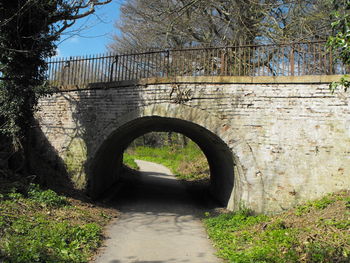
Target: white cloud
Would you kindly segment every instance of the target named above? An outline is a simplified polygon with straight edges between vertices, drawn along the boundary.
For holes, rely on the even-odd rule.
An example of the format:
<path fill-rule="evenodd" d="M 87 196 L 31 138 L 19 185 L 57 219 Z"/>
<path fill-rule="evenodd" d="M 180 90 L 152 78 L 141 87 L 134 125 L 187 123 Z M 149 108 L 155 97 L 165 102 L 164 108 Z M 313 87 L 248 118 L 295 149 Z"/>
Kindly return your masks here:
<path fill-rule="evenodd" d="M 79 38 L 76 36 L 72 37 L 67 40 L 67 42 L 75 44 L 75 43 L 79 43 Z"/>

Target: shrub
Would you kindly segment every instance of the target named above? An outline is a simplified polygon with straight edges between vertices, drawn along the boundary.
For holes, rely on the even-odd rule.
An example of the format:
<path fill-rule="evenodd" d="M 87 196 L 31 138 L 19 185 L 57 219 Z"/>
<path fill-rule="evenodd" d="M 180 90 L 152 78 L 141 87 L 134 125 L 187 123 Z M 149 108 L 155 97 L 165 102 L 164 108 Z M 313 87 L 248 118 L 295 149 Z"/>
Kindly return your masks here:
<path fill-rule="evenodd" d="M 28 197 L 32 200 L 37 202 L 45 206 L 55 208 L 61 207 L 69 204 L 69 203 L 65 197 L 61 196 L 58 195 L 58 194 L 51 190 L 41 190 L 39 186 L 35 184 L 30 184 L 28 191 Z"/>
<path fill-rule="evenodd" d="M 48 221 L 42 218 L 38 218 L 34 221 L 29 221 L 22 217 L 14 222 L 11 229 L 5 237 L 5 245 L 3 249 L 5 256 L 5 262 L 11 262 L 15 263 L 26 262 L 84 262 L 87 260 L 86 256 L 89 250 L 98 246 L 101 232 L 101 228 L 95 224 L 88 224 L 81 226 L 73 226 L 65 222 L 58 223 Z"/>

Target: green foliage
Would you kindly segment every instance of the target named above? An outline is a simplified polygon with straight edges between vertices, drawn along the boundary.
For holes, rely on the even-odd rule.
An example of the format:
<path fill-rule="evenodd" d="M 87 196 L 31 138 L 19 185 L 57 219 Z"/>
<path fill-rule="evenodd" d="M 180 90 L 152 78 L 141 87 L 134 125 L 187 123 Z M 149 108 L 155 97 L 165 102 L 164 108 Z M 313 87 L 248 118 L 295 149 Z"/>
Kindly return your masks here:
<path fill-rule="evenodd" d="M 28 188 L 26 193 L 25 194 L 27 197 L 27 201 L 31 202 L 35 202 L 35 203 L 45 207 L 54 208 L 59 208 L 64 206 L 69 205 L 69 203 L 66 197 L 58 195 L 57 193 L 52 190 L 48 189 L 49 190 L 42 190 L 39 185 L 35 184 L 31 184 L 26 188 Z M 24 198 L 24 195 L 18 191 L 16 187 L 12 187 L 8 193 L 6 194 L 1 194 L 0 196 L 0 201 L 2 200 L 1 199 L 6 200 L 17 201 Z"/>
<path fill-rule="evenodd" d="M 131 154 L 125 153 L 124 152 L 123 159 L 123 163 L 130 168 L 137 170 L 139 169 L 139 168 L 136 162 L 135 163 L 135 158 L 130 155 Z"/>
<path fill-rule="evenodd" d="M 54 222 L 46 220 L 43 218 L 37 217 L 35 221 L 28 221 L 24 216 L 13 222 L 10 229 L 5 233 L 3 252 L 6 256 L 4 262 L 86 262 L 88 251 L 93 248 L 97 247 L 100 241 L 101 228 L 93 223 L 80 226 L 73 226 L 65 222 Z"/>
<path fill-rule="evenodd" d="M 297 207 L 295 211 L 295 214 L 299 216 L 304 215 L 302 214 L 309 213 L 313 208 L 316 209 L 324 209 L 330 205 L 331 204 L 335 202 L 335 199 L 330 195 L 328 195 L 320 199 L 312 201 L 309 201 L 306 203 Z"/>
<path fill-rule="evenodd" d="M 339 229 L 349 229 L 350 227 L 350 220 L 344 220 L 336 221 L 338 220 L 327 219 L 329 220 L 325 220 L 324 219 L 323 224 L 327 226 L 331 226 L 335 227 Z"/>
<path fill-rule="evenodd" d="M 333 14 L 335 21 L 331 24 L 333 31 L 333 35 L 329 37 L 327 45 L 332 49 L 337 56 L 337 59 L 339 59 L 346 65 L 350 65 L 350 0 L 334 0 L 334 4 L 336 9 Z M 345 92 L 350 86 L 350 76 L 346 75 L 338 82 L 334 82 L 330 84 L 330 90 L 333 92 L 340 86 L 344 88 Z"/>
<path fill-rule="evenodd" d="M 167 146 L 166 146 L 158 148 L 153 148 L 145 146 L 139 146 L 133 150 L 134 154 L 131 155 L 135 159 L 139 159 L 154 162 L 159 163 L 164 165 L 176 173 L 176 169 L 179 165 L 180 161 L 185 157 L 178 151 L 172 149 L 174 148 Z M 189 156 L 184 152 L 183 154 L 187 156 Z"/>
<path fill-rule="evenodd" d="M 138 146 L 133 148 L 123 156 L 125 157 L 124 163 L 131 165 L 131 159 L 138 159 L 162 164 L 170 169 L 179 179 L 188 180 L 193 180 L 206 178 L 208 175 L 208 166 L 207 161 L 201 150 L 194 142 L 190 141 L 185 147 L 179 146 L 168 146 L 156 147 Z"/>
<path fill-rule="evenodd" d="M 239 263 L 264 262 L 269 263 L 292 262 L 297 257 L 297 253 L 291 249 L 296 242 L 296 230 L 286 228 L 282 221 L 274 222 L 270 222 L 269 216 L 263 215 L 252 215 L 245 210 L 234 213 L 226 214 L 211 218 L 204 219 L 210 237 L 219 249 L 218 255 L 232 262 Z M 263 222 L 269 225 L 262 231 L 257 231 Z"/>
<path fill-rule="evenodd" d="M 26 128 L 30 125 L 37 102 L 39 98 L 46 90 L 46 86 L 44 85 L 46 66 L 45 58 L 52 56 L 56 47 L 55 42 L 59 36 L 54 34 L 55 28 L 50 22 L 57 7 L 57 1 L 34 1 L 28 2 L 24 8 L 20 8 L 24 2 L 16 0 L 10 1 L 4 6 L 0 5 L 0 19 L 1 23 L 0 38 L 0 60 L 2 80 L 0 87 L 0 117 L 4 119 L 5 123 L 1 125 L 0 132 L 13 137 L 26 134 Z"/>
<path fill-rule="evenodd" d="M 276 215 L 267 216 L 265 215 L 254 215 L 248 210 L 244 209 L 235 213 L 223 214 L 212 217 L 207 212 L 204 221 L 208 231 L 209 236 L 213 241 L 214 245 L 218 248 L 218 255 L 229 262 L 240 263 L 295 263 L 300 262 L 319 263 L 338 262 L 345 263 L 350 262 L 350 237 L 348 233 L 350 226 L 350 219 L 347 213 L 347 203 L 349 199 L 350 192 L 346 191 L 338 194 L 330 194 L 318 200 L 308 202 L 304 205 L 297 207 L 295 211 L 289 211 Z M 295 215 L 296 211 L 299 211 L 300 215 Z"/>
<path fill-rule="evenodd" d="M 350 209 L 350 196 L 348 199 L 347 197 L 344 201 L 346 202 L 345 206 L 346 204 L 346 208 Z"/>
<path fill-rule="evenodd" d="M 13 187 L 9 189 L 1 188 L 2 193 L 0 197 L 0 261 L 6 263 L 49 262 L 86 262 L 91 255 L 92 250 L 96 249 L 100 243 L 102 230 L 100 225 L 91 222 L 89 211 L 82 211 L 74 206 L 69 206 L 67 198 L 57 195 L 53 190 L 43 190 L 37 185 L 31 184 L 25 193 L 18 192 L 17 188 Z M 105 220 L 111 218 L 101 211 L 99 216 Z M 61 215 L 69 214 L 68 218 Z"/>
<path fill-rule="evenodd" d="M 56 193 L 50 189 L 45 191 L 41 190 L 39 186 L 31 183 L 28 192 L 28 197 L 32 200 L 41 204 L 42 205 L 55 208 L 58 208 L 69 204 L 66 198 L 62 196 L 60 196 Z"/>
<path fill-rule="evenodd" d="M 205 220 L 206 225 L 209 226 L 213 227 L 217 229 L 230 229 L 230 231 L 234 231 L 242 229 L 247 226 L 251 226 L 264 221 L 268 219 L 269 218 L 265 215 L 260 215 L 254 216 L 250 210 L 248 209 L 242 209 L 238 211 L 233 213 L 222 214 L 216 217 L 210 217 L 206 219 Z"/>
<path fill-rule="evenodd" d="M 331 262 L 348 263 L 350 259 L 349 258 L 349 251 L 346 249 L 330 246 L 329 245 L 322 242 L 323 241 L 317 241 L 319 242 L 314 242 L 307 244 L 306 249 L 305 247 L 307 257 L 307 261 L 305 262 L 316 263 L 327 263 Z"/>
<path fill-rule="evenodd" d="M 329 87 L 332 93 L 334 93 L 337 88 L 339 87 L 343 87 L 345 92 L 350 88 L 350 77 L 349 75 L 345 75 L 339 80 L 341 81 L 336 82 L 332 82 Z"/>
<path fill-rule="evenodd" d="M 331 25 L 333 29 L 333 36 L 329 37 L 328 45 L 339 52 L 337 57 L 342 60 L 346 64 L 350 64 L 350 6 L 350 0 L 341 0 L 343 1 L 335 0 L 336 10 L 333 14 L 335 21 Z"/>
<path fill-rule="evenodd" d="M 56 44 L 64 30 L 73 25 L 76 19 L 82 18 L 93 13 L 96 5 L 108 4 L 111 0 L 101 2 L 98 0 L 76 1 L 56 0 L 12 0 L 12 1 L 0 1 L 0 135 L 4 135 L 9 138 L 19 146 L 23 151 L 24 157 L 29 157 L 29 149 L 30 134 L 34 120 L 34 113 L 39 99 L 43 94 L 47 94 L 49 90 L 46 80 L 46 74 L 47 66 L 46 59 L 55 55 Z"/>
<path fill-rule="evenodd" d="M 16 191 L 18 190 L 16 188 L 12 188 L 10 191 L 10 193 L 9 193 L 5 196 L 3 195 L 4 200 L 6 197 L 11 200 L 17 200 L 23 197 L 24 196 L 20 193 Z"/>

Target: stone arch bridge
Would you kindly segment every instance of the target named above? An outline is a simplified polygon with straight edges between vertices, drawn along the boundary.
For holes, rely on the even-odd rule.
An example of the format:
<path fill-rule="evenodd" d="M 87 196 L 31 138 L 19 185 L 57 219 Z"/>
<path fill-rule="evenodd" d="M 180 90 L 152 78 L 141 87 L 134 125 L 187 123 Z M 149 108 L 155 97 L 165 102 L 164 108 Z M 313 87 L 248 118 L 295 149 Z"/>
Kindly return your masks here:
<path fill-rule="evenodd" d="M 210 189 L 214 196 L 232 211 L 243 205 L 259 212 L 274 212 L 286 209 L 306 199 L 316 198 L 326 193 L 350 188 L 350 117 L 349 94 L 339 91 L 333 94 L 329 91 L 328 84 L 340 76 L 268 77 L 209 77 L 148 78 L 135 81 L 113 82 L 101 84 L 90 84 L 87 89 L 76 89 L 55 92 L 50 96 L 41 99 L 37 119 L 45 136 L 57 154 L 62 159 L 71 178 L 77 188 L 85 189 L 91 197 L 97 197 L 103 193 L 113 184 L 117 182 L 120 174 L 123 151 L 134 138 L 151 131 L 173 131 L 183 133 L 198 144 L 206 156 L 210 167 L 211 177 Z"/>

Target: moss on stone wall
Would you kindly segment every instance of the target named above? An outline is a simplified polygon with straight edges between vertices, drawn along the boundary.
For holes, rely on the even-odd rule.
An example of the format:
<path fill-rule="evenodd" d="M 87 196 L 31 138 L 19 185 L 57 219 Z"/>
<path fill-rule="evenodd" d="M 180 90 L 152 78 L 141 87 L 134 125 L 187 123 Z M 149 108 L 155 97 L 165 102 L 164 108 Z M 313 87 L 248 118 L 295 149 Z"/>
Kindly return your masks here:
<path fill-rule="evenodd" d="M 69 175 L 76 188 L 80 189 L 84 189 L 86 185 L 86 175 L 84 169 L 84 165 L 86 161 L 87 157 L 87 150 L 85 142 L 82 138 L 73 138 L 69 144 L 65 153 L 64 162 L 66 166 Z"/>

